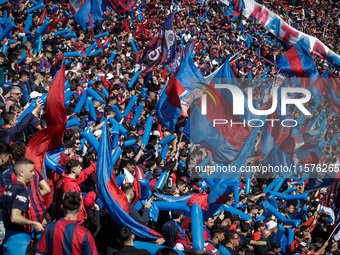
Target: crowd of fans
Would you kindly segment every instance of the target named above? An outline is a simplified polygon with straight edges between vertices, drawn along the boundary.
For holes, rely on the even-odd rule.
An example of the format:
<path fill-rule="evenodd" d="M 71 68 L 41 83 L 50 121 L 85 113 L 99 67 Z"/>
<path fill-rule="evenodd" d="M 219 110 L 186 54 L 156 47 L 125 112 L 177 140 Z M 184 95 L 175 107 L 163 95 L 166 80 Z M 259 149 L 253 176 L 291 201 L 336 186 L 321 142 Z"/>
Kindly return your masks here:
<path fill-rule="evenodd" d="M 147 147 L 141 144 L 147 117 L 152 114 L 162 89 L 171 76 L 165 68 L 160 68 L 148 76 L 138 78 L 132 88 L 127 86 L 135 72 L 134 65 L 139 53 L 134 52 L 129 40 L 133 39 L 140 50 L 144 49 L 161 26 L 170 10 L 176 11 L 174 25 L 179 53 L 193 38 L 197 39 L 194 62 L 204 76 L 209 75 L 227 60 L 231 60 L 234 73 L 240 78 L 259 78 L 266 75 L 273 78 L 281 71 L 276 68 L 276 62 L 289 47 L 278 40 L 254 20 L 226 15 L 226 6 L 218 1 L 203 2 L 187 1 L 176 1 L 148 2 L 145 9 L 136 11 L 123 24 L 114 11 L 107 11 L 105 20 L 94 28 L 95 35 L 109 30 L 110 46 L 103 53 L 93 56 L 65 58 L 67 80 L 73 93 L 67 106 L 68 119 L 78 117 L 80 125 L 66 129 L 64 133 L 64 150 L 58 163 L 68 170 L 51 185 L 33 166 L 33 162 L 25 158 L 26 146 L 35 133 L 47 127 L 44 115 L 43 103 L 38 100 L 33 111 L 19 122 L 18 118 L 31 101 L 39 98 L 48 91 L 61 62 L 56 56 L 67 51 L 85 51 L 94 41 L 89 31 L 83 31 L 72 17 L 73 10 L 69 3 L 61 3 L 54 20 L 43 37 L 41 52 L 33 54 L 37 46 L 35 34 L 45 20 L 40 10 L 33 13 L 30 34 L 24 32 L 28 9 L 35 4 L 19 0 L 3 4 L 0 9 L 0 22 L 7 17 L 13 18 L 16 26 L 11 33 L 13 39 L 3 39 L 0 57 L 0 165 L 2 169 L 0 176 L 1 191 L 0 234 L 4 254 L 21 254 L 37 252 L 41 254 L 92 254 L 150 254 L 147 250 L 134 248 L 133 240 L 138 239 L 127 226 L 117 226 L 98 199 L 95 177 L 97 154 L 89 143 L 82 144 L 80 132 L 88 126 L 99 141 L 105 118 L 117 118 L 112 106 L 117 106 L 122 113 L 132 96 L 139 95 L 137 105 L 144 102 L 144 109 L 136 126 L 129 125 L 134 113 L 129 114 L 122 123 L 128 131 L 128 137 L 120 137 L 119 145 L 124 145 L 124 140 L 137 139 L 137 144 L 125 148 L 115 170 L 115 175 L 126 174 L 121 188 L 130 204 L 129 214 L 134 220 L 159 232 L 165 237 L 154 242 L 174 248 L 189 254 L 218 254 L 221 246 L 225 247 L 231 255 L 298 254 L 340 254 L 337 242 L 328 240 L 334 226 L 329 215 L 318 212 L 317 208 L 325 194 L 325 190 L 319 190 L 308 193 L 308 200 L 287 201 L 277 198 L 278 209 L 287 219 L 294 219 L 303 206 L 307 206 L 307 212 L 301 216 L 302 223 L 294 230 L 294 240 L 290 245 L 287 236 L 291 226 L 283 224 L 284 232 L 281 238 L 276 237 L 279 225 L 277 219 L 271 215 L 258 220 L 266 211 L 261 202 L 270 200 L 263 191 L 272 181 L 274 176 L 253 176 L 250 193 L 245 194 L 244 189 L 240 192 L 240 201 L 235 205 L 233 191 L 223 198 L 222 203 L 235 206 L 252 217 L 246 222 L 237 215 L 223 210 L 204 220 L 205 252 L 193 251 L 191 223 L 182 211 L 161 211 L 156 223 L 150 218 L 149 209 L 156 196 L 145 202 L 142 212 L 138 212 L 132 204 L 135 194 L 133 185 L 136 167 L 141 168 L 150 181 L 150 188 L 153 192 L 179 196 L 197 193 L 209 193 L 209 189 L 200 178 L 190 178 L 189 160 L 190 140 L 179 131 L 185 126 L 186 118 L 180 118 L 176 127 L 175 138 L 169 145 L 165 160 L 161 158 L 160 153 L 154 146 L 171 133 L 155 119 Z M 266 0 L 262 3 L 277 13 L 292 26 L 310 35 L 317 37 L 336 53 L 340 53 L 338 36 L 340 32 L 339 2 L 329 0 L 310 0 L 305 3 L 291 2 L 294 6 L 288 11 L 277 1 Z M 322 163 L 340 163 L 340 152 L 337 143 L 331 144 L 332 137 L 339 133 L 339 118 L 328 113 L 329 123 L 326 135 L 326 145 L 323 150 Z M 85 106 L 78 115 L 74 110 L 84 90 L 92 86 L 105 103 L 93 100 L 97 118 L 91 117 Z M 335 75 L 340 71 L 315 56 L 316 65 L 320 74 L 329 68 Z M 168 171 L 168 181 L 163 190 L 153 189 L 163 171 Z M 53 37 L 54 33 L 71 27 L 78 38 Z M 263 156 L 257 148 L 247 164 L 258 164 L 257 157 Z M 162 248 L 156 254 L 175 254 L 174 249 Z M 304 194 L 305 184 L 297 185 L 294 194 Z M 286 179 L 280 191 L 286 190 L 292 186 L 291 179 Z M 56 3 L 52 1 L 44 1 L 48 14 Z M 111 65 L 107 65 L 111 52 L 118 52 Z M 321 112 L 322 106 L 316 109 L 313 119 Z M 102 93 L 103 86 L 109 92 L 108 98 Z M 45 201 L 49 195 L 52 202 L 46 207 Z M 242 177 L 240 187 L 246 186 Z M 28 56 L 21 60 L 22 53 Z M 143 93 L 143 88 L 147 88 L 147 94 Z"/>

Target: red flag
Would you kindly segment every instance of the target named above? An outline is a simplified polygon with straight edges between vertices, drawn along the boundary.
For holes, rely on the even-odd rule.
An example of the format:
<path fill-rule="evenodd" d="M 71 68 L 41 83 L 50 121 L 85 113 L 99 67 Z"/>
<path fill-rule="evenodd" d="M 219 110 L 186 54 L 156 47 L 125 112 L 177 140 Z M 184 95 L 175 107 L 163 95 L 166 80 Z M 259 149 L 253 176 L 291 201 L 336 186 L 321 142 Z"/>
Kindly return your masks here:
<path fill-rule="evenodd" d="M 26 157 L 34 161 L 36 169 L 43 175 L 43 169 L 45 157 L 47 151 L 52 150 L 59 147 L 63 144 L 63 136 L 65 128 L 67 121 L 67 115 L 64 100 L 65 72 L 65 66 L 63 65 L 52 84 L 47 97 L 46 104 L 45 118 L 47 123 L 48 127 L 40 131 L 33 136 L 29 142 L 26 148 Z M 46 202 L 47 209 L 50 204 Z M 49 195 L 53 196 L 52 191 Z"/>
<path fill-rule="evenodd" d="M 64 101 L 65 85 L 65 65 L 63 64 L 52 84 L 47 97 L 45 119 L 48 127 L 57 126 L 64 124 L 64 122 L 66 126 L 67 116 L 66 109 Z"/>
<path fill-rule="evenodd" d="M 192 206 L 194 203 L 198 204 L 201 208 L 203 210 L 208 210 L 209 206 L 208 199 L 209 194 L 202 194 L 196 193 L 191 196 L 188 202 L 188 206 Z"/>

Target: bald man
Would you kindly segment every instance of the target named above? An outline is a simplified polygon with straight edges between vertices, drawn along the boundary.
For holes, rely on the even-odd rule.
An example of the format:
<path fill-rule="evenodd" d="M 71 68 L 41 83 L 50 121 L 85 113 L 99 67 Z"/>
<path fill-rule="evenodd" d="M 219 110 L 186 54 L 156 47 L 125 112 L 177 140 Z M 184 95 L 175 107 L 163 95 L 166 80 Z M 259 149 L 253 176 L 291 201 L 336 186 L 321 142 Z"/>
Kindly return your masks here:
<path fill-rule="evenodd" d="M 266 230 L 262 230 L 262 236 L 260 240 L 258 241 L 264 241 L 268 243 L 265 245 L 255 245 L 255 254 L 258 255 L 262 255 L 266 254 L 267 251 L 271 248 L 270 243 L 274 242 L 275 232 L 272 233 L 270 230 L 264 229 Z"/>

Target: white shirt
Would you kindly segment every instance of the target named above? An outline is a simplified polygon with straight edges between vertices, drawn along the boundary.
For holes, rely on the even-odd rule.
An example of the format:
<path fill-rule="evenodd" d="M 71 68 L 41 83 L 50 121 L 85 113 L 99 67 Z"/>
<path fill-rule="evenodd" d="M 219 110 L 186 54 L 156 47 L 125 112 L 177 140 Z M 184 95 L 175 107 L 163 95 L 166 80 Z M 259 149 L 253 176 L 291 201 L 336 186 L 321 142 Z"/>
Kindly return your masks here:
<path fill-rule="evenodd" d="M 124 183 L 128 183 L 133 184 L 134 180 L 134 176 L 126 169 L 124 168 L 125 179 L 123 183 L 126 184 Z"/>

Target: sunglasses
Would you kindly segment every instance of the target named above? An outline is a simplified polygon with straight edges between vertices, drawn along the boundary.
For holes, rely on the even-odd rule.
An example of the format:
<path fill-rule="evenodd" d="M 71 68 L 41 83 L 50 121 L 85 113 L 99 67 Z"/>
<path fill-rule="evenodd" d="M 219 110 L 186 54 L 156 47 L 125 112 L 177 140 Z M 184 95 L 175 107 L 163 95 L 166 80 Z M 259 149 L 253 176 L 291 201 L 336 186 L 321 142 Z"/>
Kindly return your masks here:
<path fill-rule="evenodd" d="M 12 93 L 15 95 L 22 95 L 22 93 Z"/>
<path fill-rule="evenodd" d="M 80 141 L 79 143 L 75 143 L 75 145 L 81 145 Z"/>

